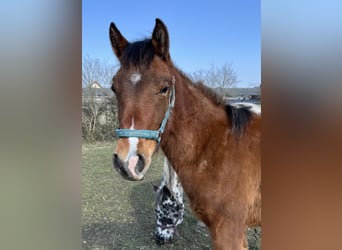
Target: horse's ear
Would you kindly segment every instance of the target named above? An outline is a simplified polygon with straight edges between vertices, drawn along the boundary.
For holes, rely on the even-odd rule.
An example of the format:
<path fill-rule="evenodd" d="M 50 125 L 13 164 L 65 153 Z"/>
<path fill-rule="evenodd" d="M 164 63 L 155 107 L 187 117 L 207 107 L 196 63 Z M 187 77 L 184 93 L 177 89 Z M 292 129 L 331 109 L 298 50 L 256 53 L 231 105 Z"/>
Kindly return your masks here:
<path fill-rule="evenodd" d="M 119 60 L 122 56 L 125 48 L 128 44 L 128 42 L 122 35 L 118 29 L 113 22 L 110 24 L 109 31 L 109 35 L 112 47 L 115 54 Z"/>
<path fill-rule="evenodd" d="M 159 19 L 157 17 L 155 26 L 152 35 L 152 43 L 154 47 L 157 54 L 158 55 L 164 60 L 170 60 L 169 49 L 169 37 L 168 33 L 167 28 L 163 22 Z"/>

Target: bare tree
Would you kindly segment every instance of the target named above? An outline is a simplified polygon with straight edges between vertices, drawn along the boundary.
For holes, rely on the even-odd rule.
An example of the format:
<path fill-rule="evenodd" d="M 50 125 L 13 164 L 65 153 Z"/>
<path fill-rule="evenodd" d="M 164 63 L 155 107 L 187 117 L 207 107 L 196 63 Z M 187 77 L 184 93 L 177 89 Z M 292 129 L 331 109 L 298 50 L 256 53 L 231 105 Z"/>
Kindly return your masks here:
<path fill-rule="evenodd" d="M 229 88 L 234 86 L 238 81 L 237 75 L 236 71 L 232 68 L 231 64 L 226 63 L 220 67 L 213 65 L 208 69 L 201 69 L 196 71 L 191 74 L 191 78 L 195 81 L 201 81 L 208 86 L 216 89 L 220 92 L 223 93 L 222 92 L 225 88 Z"/>
<path fill-rule="evenodd" d="M 112 140 L 114 137 L 114 130 L 117 124 L 117 106 L 116 99 L 112 96 L 106 96 L 100 98 L 94 95 L 90 95 L 88 96 L 83 96 L 82 101 L 82 133 L 83 137 L 86 141 L 105 140 Z"/>
<path fill-rule="evenodd" d="M 119 65 L 115 64 L 111 64 L 109 63 L 105 60 L 101 60 L 97 58 L 93 58 L 88 55 L 87 55 L 83 57 L 82 62 L 82 87 L 84 88 L 91 84 L 95 81 L 99 82 L 104 87 L 110 86 L 112 76 L 114 75 Z"/>
<path fill-rule="evenodd" d="M 116 102 L 114 97 L 108 94 L 108 89 L 110 85 L 111 79 L 117 69 L 117 65 L 113 65 L 103 60 L 91 58 L 91 57 L 87 55 L 82 59 L 82 134 L 84 139 L 88 141 L 111 139 L 114 134 L 113 130 L 116 124 L 115 119 L 116 111 Z M 103 87 L 108 87 L 103 89 L 91 88 L 94 82 L 99 83 Z"/>
<path fill-rule="evenodd" d="M 96 99 L 96 96 L 88 94 L 87 96 L 83 96 L 82 101 L 82 133 L 84 138 L 88 141 L 93 141 L 97 139 L 97 135 L 99 134 L 99 122 L 100 116 L 105 112 L 106 104 Z"/>

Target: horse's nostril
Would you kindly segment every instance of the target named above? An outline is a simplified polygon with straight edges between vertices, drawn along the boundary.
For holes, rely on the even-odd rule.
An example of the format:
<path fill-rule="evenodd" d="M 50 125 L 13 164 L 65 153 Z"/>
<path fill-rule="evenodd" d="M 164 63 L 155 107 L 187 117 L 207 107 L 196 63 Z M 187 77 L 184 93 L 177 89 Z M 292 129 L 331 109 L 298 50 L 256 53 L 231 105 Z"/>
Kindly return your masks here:
<path fill-rule="evenodd" d="M 115 164 L 120 166 L 121 164 L 122 166 L 121 161 L 116 153 L 114 153 L 113 156 L 113 161 Z"/>
<path fill-rule="evenodd" d="M 113 160 L 113 165 L 115 168 L 116 169 L 121 173 L 122 173 L 126 172 L 124 166 L 123 162 L 121 160 L 118 155 L 114 153 L 113 155 L 112 162 Z"/>
<path fill-rule="evenodd" d="M 138 154 L 139 159 L 138 160 L 138 161 L 136 168 L 136 172 L 137 170 L 140 174 L 143 170 L 145 165 L 145 161 L 144 157 L 140 154 Z"/>

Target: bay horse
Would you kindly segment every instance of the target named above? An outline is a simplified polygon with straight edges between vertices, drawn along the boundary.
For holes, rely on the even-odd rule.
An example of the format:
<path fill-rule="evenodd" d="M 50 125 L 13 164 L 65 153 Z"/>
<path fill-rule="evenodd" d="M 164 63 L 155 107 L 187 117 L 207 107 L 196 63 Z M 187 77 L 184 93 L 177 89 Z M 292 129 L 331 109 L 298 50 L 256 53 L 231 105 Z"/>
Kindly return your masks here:
<path fill-rule="evenodd" d="M 159 186 L 153 186 L 155 193 L 155 203 L 156 225 L 155 234 L 157 244 L 163 244 L 172 241 L 175 235 L 178 235 L 177 227 L 183 222 L 184 214 L 183 188 L 177 174 L 165 156 L 164 160 L 164 164 L 162 176 L 163 176 L 162 180 Z M 252 112 L 258 115 L 261 115 L 261 106 L 257 104 L 252 103 L 243 101 L 244 102 L 238 101 L 240 102 L 229 102 L 229 104 L 235 107 L 240 108 L 248 108 Z M 256 240 L 258 238 L 256 230 L 251 230 L 248 232 L 253 232 L 253 235 Z"/>
<path fill-rule="evenodd" d="M 211 90 L 200 83 L 193 83 L 187 76 L 174 66 L 169 51 L 169 37 L 167 26 L 157 18 L 151 39 L 129 43 L 114 24 L 110 23 L 109 34 L 112 48 L 121 65 L 113 79 L 112 87 L 118 102 L 119 129 L 115 130 L 119 139 L 113 157 L 114 168 L 127 180 L 142 180 L 151 163 L 152 155 L 160 146 L 176 172 L 189 199 L 191 208 L 195 215 L 208 226 L 215 249 L 248 249 L 245 234 L 246 227 L 261 225 L 261 118 L 245 108 L 238 108 L 224 104 L 221 98 Z"/>

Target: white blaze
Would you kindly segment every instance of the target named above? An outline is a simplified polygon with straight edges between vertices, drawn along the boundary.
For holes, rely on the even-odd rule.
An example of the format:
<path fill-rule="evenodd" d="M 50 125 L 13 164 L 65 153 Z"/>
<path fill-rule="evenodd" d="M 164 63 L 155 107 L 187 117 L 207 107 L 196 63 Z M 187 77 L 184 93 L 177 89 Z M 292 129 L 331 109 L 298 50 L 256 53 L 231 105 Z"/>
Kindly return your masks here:
<path fill-rule="evenodd" d="M 141 74 L 137 73 L 135 73 L 131 75 L 130 80 L 133 85 L 136 85 L 141 79 Z"/>
<path fill-rule="evenodd" d="M 137 154 L 137 150 L 138 138 L 136 137 L 130 137 L 128 138 L 129 142 L 129 151 L 125 160 L 126 163 L 132 156 L 136 156 Z M 132 120 L 130 128 L 132 130 L 134 130 L 134 118 L 132 118 Z"/>

